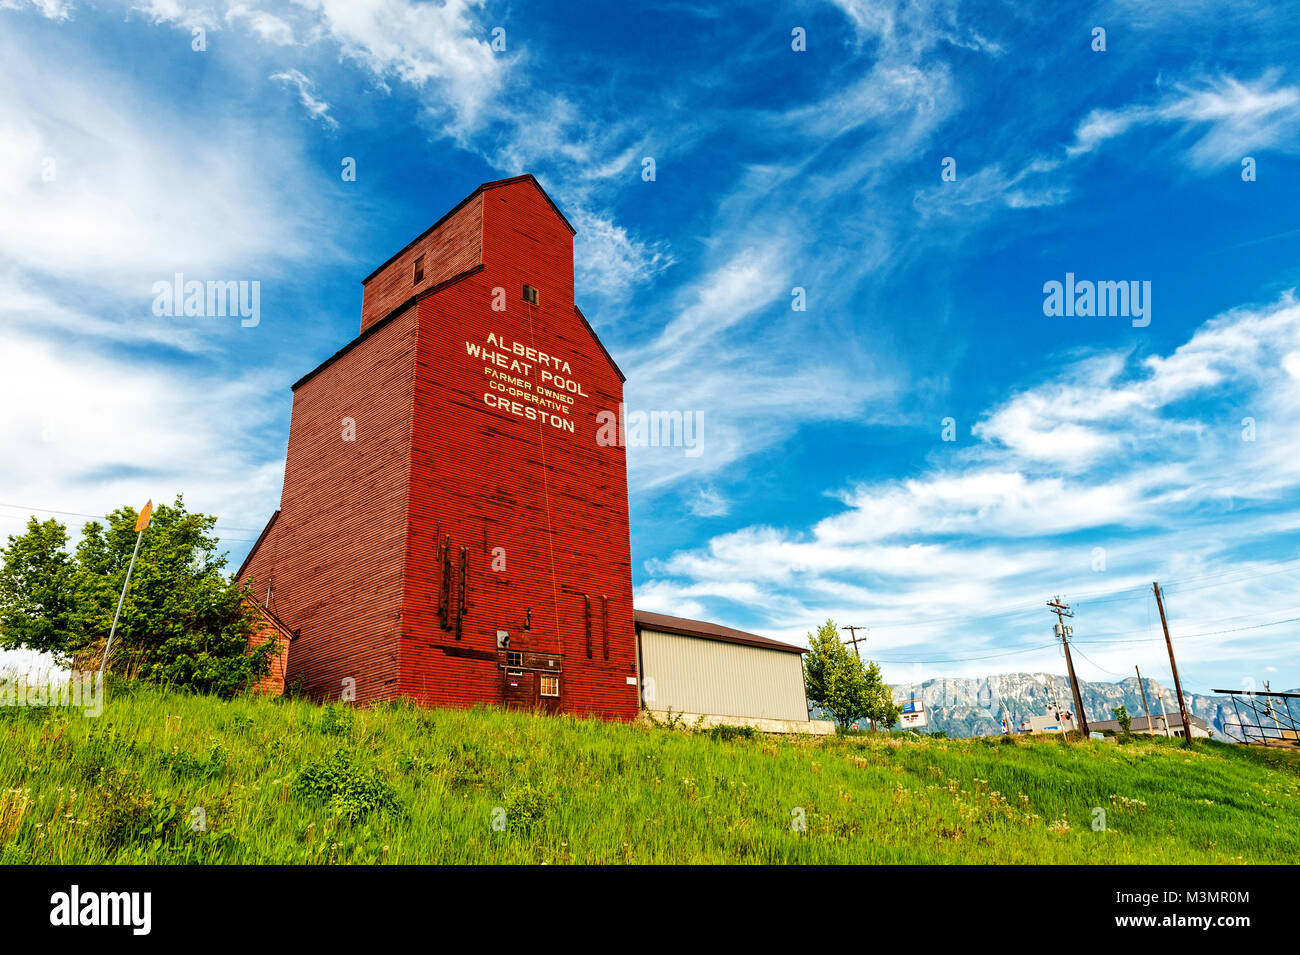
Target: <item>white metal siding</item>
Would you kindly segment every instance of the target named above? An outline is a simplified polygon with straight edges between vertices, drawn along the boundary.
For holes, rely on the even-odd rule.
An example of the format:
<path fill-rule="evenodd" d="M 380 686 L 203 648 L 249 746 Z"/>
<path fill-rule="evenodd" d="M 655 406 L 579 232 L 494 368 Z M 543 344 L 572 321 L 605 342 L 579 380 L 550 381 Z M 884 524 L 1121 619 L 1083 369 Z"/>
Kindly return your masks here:
<path fill-rule="evenodd" d="M 807 721 L 801 654 L 644 629 L 639 630 L 647 706 L 651 709 L 728 716 Z"/>

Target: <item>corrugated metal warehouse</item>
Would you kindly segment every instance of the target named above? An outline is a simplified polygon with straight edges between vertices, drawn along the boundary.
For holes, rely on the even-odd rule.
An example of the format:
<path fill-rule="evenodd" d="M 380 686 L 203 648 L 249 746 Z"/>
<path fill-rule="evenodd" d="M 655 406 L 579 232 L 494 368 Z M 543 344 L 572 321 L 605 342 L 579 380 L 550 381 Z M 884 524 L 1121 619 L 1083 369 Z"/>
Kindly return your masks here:
<path fill-rule="evenodd" d="M 360 336 L 293 385 L 293 405 L 281 503 L 239 571 L 280 629 L 294 635 L 282 680 L 316 697 L 365 703 L 405 697 L 437 706 L 489 703 L 632 720 L 641 708 L 637 642 L 633 620 L 625 447 L 597 440 L 598 414 L 622 407 L 624 377 L 574 302 L 573 228 L 531 175 L 484 184 L 364 280 Z M 663 621 L 649 636 L 648 655 L 664 693 L 727 716 L 806 721 L 797 648 L 716 627 L 711 638 Z"/>
<path fill-rule="evenodd" d="M 633 613 L 637 631 L 643 706 L 658 717 L 679 713 L 688 723 L 703 715 L 705 725 L 722 722 L 749 724 L 770 731 L 826 731 L 820 726 L 810 726 L 802 663 L 804 648 L 715 624 L 638 610 Z"/>

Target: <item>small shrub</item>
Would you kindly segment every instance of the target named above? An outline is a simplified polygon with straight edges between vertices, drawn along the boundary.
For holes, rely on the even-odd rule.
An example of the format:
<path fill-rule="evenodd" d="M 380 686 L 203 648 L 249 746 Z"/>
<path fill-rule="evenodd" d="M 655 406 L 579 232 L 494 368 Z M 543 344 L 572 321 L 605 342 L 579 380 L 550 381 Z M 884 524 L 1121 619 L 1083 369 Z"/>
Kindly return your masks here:
<path fill-rule="evenodd" d="M 231 725 L 234 730 L 241 732 L 247 732 L 252 730 L 255 725 L 255 720 L 250 716 L 243 714 L 234 714 L 231 720 Z"/>
<path fill-rule="evenodd" d="M 349 707 L 341 705 L 330 705 L 323 707 L 317 720 L 317 729 L 324 734 L 344 736 L 351 735 L 355 719 L 353 711 Z"/>
<path fill-rule="evenodd" d="M 712 739 L 723 741 L 731 741 L 739 739 L 750 740 L 758 738 L 759 732 L 755 727 L 748 725 L 740 725 L 720 724 L 709 728 L 707 732 Z"/>
<path fill-rule="evenodd" d="M 0 844 L 0 866 L 10 866 L 27 864 L 27 848 L 23 846 L 13 843 Z"/>
<path fill-rule="evenodd" d="M 176 748 L 164 755 L 161 761 L 164 767 L 176 775 L 207 779 L 219 777 L 226 772 L 228 765 L 228 752 L 220 742 L 213 742 L 209 748 L 208 754 L 201 758 L 187 751 L 183 751 Z"/>
<path fill-rule="evenodd" d="M 292 789 L 295 795 L 308 800 L 325 804 L 335 815 L 354 819 L 374 813 L 394 811 L 397 807 L 396 792 L 376 770 L 359 768 L 345 751 L 339 750 L 330 756 L 309 762 L 293 781 Z"/>
<path fill-rule="evenodd" d="M 111 729 L 105 731 L 92 733 L 84 744 L 74 750 L 73 767 L 85 780 L 92 784 L 97 783 L 115 767 L 124 763 L 131 763 L 136 757 L 138 748 L 136 743 Z"/>
<path fill-rule="evenodd" d="M 505 800 L 508 826 L 513 831 L 528 832 L 545 816 L 552 798 L 550 793 L 535 787 L 530 783 L 524 783 L 508 793 Z"/>
<path fill-rule="evenodd" d="M 306 680 L 304 674 L 297 674 L 289 684 L 284 691 L 283 696 L 291 700 L 303 700 L 308 698 Z"/>
<path fill-rule="evenodd" d="M 107 847 L 115 849 L 143 841 L 147 838 L 168 836 L 175 827 L 175 808 L 155 803 L 152 792 L 145 787 L 138 772 L 118 769 L 103 775 L 103 781 L 94 794 L 90 822 L 98 839 Z"/>
<path fill-rule="evenodd" d="M 646 716 L 648 721 L 652 726 L 663 729 L 675 729 L 684 727 L 685 723 L 683 714 L 679 713 L 674 714 L 670 706 L 663 720 L 657 719 L 649 709 L 645 710 Z"/>

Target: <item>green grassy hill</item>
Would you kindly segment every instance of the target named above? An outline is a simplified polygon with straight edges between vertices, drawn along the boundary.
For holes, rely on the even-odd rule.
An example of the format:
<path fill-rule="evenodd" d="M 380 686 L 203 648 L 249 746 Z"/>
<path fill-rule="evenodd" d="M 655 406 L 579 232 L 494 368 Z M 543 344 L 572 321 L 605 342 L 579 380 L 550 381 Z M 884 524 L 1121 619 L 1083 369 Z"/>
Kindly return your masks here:
<path fill-rule="evenodd" d="M 1300 852 L 1300 754 L 1202 742 L 1192 753 L 1171 741 L 1064 744 L 1057 739 L 948 741 L 886 736 L 825 739 L 745 738 L 483 710 L 455 711 L 388 706 L 365 710 L 261 699 L 218 700 L 140 688 L 114 694 L 98 719 L 54 709 L 0 707 L 0 860 L 10 864 L 106 862 L 334 863 L 899 862 L 1185 863 L 1292 862 Z M 1105 810 L 1105 830 L 1093 829 L 1096 808 Z"/>

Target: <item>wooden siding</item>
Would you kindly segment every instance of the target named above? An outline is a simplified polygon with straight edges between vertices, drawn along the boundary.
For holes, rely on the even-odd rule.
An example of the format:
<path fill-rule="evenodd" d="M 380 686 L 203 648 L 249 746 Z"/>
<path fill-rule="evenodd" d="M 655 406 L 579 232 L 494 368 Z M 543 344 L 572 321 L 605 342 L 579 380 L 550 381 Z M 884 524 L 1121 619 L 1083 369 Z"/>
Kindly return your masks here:
<path fill-rule="evenodd" d="M 270 662 L 270 670 L 253 687 L 254 691 L 276 696 L 282 695 L 285 689 L 288 658 L 292 635 L 276 624 L 265 612 L 258 601 L 252 601 L 255 613 L 255 624 L 248 643 L 250 649 L 260 646 L 268 641 L 275 641 L 278 649 Z"/>
<path fill-rule="evenodd" d="M 564 655 L 558 710 L 626 719 L 636 716 L 635 660 L 625 450 L 598 446 L 595 440 L 598 411 L 619 408 L 622 381 L 573 308 L 572 235 L 531 181 L 523 181 L 484 192 L 484 270 L 420 301 L 412 459 L 412 483 L 406 556 L 408 584 L 403 614 L 402 683 L 406 693 L 429 702 L 460 704 L 499 699 L 500 668 L 498 660 L 454 658 L 439 648 L 456 640 L 441 624 L 439 540 L 467 549 L 467 604 L 459 643 L 495 655 L 497 630 L 509 632 L 512 650 Z M 570 413 L 556 416 L 573 423 L 572 433 L 487 404 L 487 398 L 510 397 L 491 388 L 486 363 L 467 354 L 467 345 L 484 346 L 490 334 L 499 337 L 506 353 L 515 342 L 567 361 L 585 396 L 576 397 Z M 591 658 L 585 652 L 584 594 L 592 600 L 597 636 Z M 601 596 L 608 600 L 609 660 L 604 655 Z M 539 289 L 540 305 L 530 306 L 521 299 L 525 282 Z M 496 287 L 505 290 L 505 311 L 491 308 Z M 534 361 L 531 375 L 513 375 L 538 385 L 541 369 Z"/>
<path fill-rule="evenodd" d="M 402 695 L 440 706 L 513 700 L 498 655 L 497 632 L 509 632 L 511 650 L 563 657 L 559 699 L 538 700 L 533 680 L 525 694 L 538 708 L 632 720 L 638 713 L 625 450 L 596 445 L 597 413 L 620 407 L 622 378 L 573 306 L 572 232 L 532 179 L 520 179 L 489 187 L 368 281 L 363 330 L 413 293 L 408 283 L 415 254 L 424 254 L 425 284 L 431 286 L 482 262 L 483 268 L 437 289 L 317 370 L 296 389 L 281 514 L 249 561 L 245 573 L 273 584 L 271 608 L 300 633 L 290 657 L 288 680 L 303 676 L 312 695 L 338 697 L 344 678 L 355 678 L 358 704 Z M 515 343 L 569 363 L 567 374 L 548 364 L 545 370 L 581 386 L 567 412 L 543 409 L 565 424 L 557 429 L 518 407 L 494 407 L 498 395 L 484 369 L 498 367 L 468 354 L 467 342 L 533 366 L 514 376 L 539 386 L 543 363 L 514 354 Z M 584 595 L 591 602 L 593 633 L 590 658 L 585 641 Z M 339 440 L 345 416 L 356 419 L 356 443 Z M 536 307 L 521 300 L 525 282 L 541 293 Z M 497 288 L 505 290 L 505 311 L 493 310 Z"/>
<path fill-rule="evenodd" d="M 647 693 L 646 705 L 652 709 L 737 717 L 794 720 L 808 720 L 801 654 L 644 629 L 639 632 Z"/>
<path fill-rule="evenodd" d="M 301 629 L 293 645 L 286 677 L 290 685 L 301 675 L 310 694 L 318 698 L 338 698 L 353 679 L 358 700 L 393 699 L 398 693 L 398 640 L 402 595 L 402 550 L 405 533 L 416 309 L 412 307 L 300 386 L 294 398 L 280 515 L 244 571 L 256 581 L 255 593 L 289 626 Z M 344 440 L 345 418 L 355 421 L 355 441 Z"/>
<path fill-rule="evenodd" d="M 410 298 L 479 264 L 482 254 L 483 196 L 479 195 L 468 202 L 434 230 L 396 256 L 388 265 L 369 279 L 364 285 L 361 324 L 362 332 Z M 419 283 L 413 281 L 415 260 L 423 255 L 423 278 Z"/>

